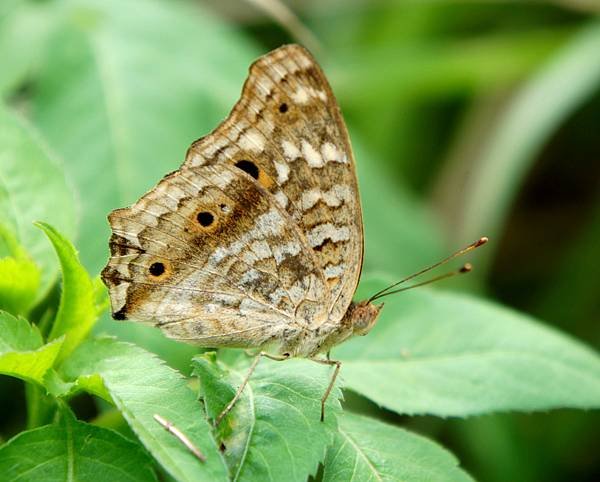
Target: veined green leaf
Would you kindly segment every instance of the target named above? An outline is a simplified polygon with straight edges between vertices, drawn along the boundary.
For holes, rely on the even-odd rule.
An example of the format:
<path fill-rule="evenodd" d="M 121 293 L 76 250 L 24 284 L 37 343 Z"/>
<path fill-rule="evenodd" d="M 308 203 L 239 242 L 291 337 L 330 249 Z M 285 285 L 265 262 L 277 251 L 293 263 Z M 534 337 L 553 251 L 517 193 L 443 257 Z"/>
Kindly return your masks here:
<path fill-rule="evenodd" d="M 109 339 L 96 339 L 85 342 L 64 362 L 60 374 L 64 379 L 75 382 L 94 393 L 100 393 L 101 384 L 143 444 L 169 474 L 179 481 L 211 481 L 226 480 L 226 468 L 211 436 L 211 429 L 193 393 L 179 373 L 168 367 L 152 354 L 133 345 Z M 155 413 L 173 424 L 186 435 L 207 458 L 206 463 L 202 463 L 191 454 L 183 444 L 154 420 Z"/>
<path fill-rule="evenodd" d="M 315 474 L 319 462 L 323 460 L 326 448 L 330 444 L 336 425 L 335 416 L 339 410 L 340 391 L 336 388 L 329 396 L 324 423 L 320 422 L 320 401 L 329 383 L 333 368 L 320 365 L 312 361 L 295 359 L 282 361 L 262 359 L 233 409 L 221 422 L 218 428 L 218 437 L 232 480 L 271 480 L 306 481 L 309 474 Z M 233 397 L 237 388 L 245 378 L 251 358 L 242 353 L 229 351 L 226 355 L 228 363 L 217 362 L 213 352 L 194 358 L 195 373 L 200 377 L 201 389 L 209 417 L 215 419 Z"/>
<path fill-rule="evenodd" d="M 385 407 L 400 413 L 466 416 L 504 410 L 544 410 L 563 407 L 582 408 L 600 408 L 600 357 L 586 346 L 524 315 L 500 306 L 471 297 L 424 289 L 404 294 L 396 299 L 389 298 L 377 324 L 367 336 L 349 341 L 334 351 L 334 356 L 343 360 L 342 375 L 346 386 Z"/>
<path fill-rule="evenodd" d="M 59 259 L 62 271 L 62 293 L 59 308 L 48 339 L 52 340 L 65 335 L 66 337 L 59 359 L 64 360 L 83 340 L 92 328 L 97 318 L 97 309 L 95 304 L 96 294 L 95 289 L 86 271 L 80 263 L 75 249 L 71 243 L 54 228 L 46 223 L 38 222 L 36 226 L 43 230 L 51 242 Z"/>
<path fill-rule="evenodd" d="M 152 461 L 139 445 L 125 438 L 117 432 L 78 421 L 67 409 L 63 409 L 59 423 L 38 428 L 20 433 L 0 448 L 0 481 L 25 481 L 56 480 L 73 481 L 77 480 L 130 481 L 152 481 L 157 480 L 152 468 Z"/>
<path fill-rule="evenodd" d="M 43 384 L 44 376 L 53 365 L 61 348 L 63 339 L 59 338 L 50 343 L 43 345 L 42 337 L 36 327 L 31 325 L 24 318 L 16 318 L 9 313 L 0 311 L 0 373 L 20 378 L 24 380 Z"/>
<path fill-rule="evenodd" d="M 323 482 L 336 482 L 357 481 L 366 482 L 375 481 L 384 482 L 389 481 L 420 482 L 428 480 L 443 482 L 472 481 L 471 477 L 458 467 L 458 462 L 452 454 L 432 441 L 403 429 L 383 423 L 374 419 L 346 412 L 338 418 L 339 427 L 333 443 L 328 450 L 324 466 Z"/>
<path fill-rule="evenodd" d="M 31 256 L 41 270 L 41 287 L 38 298 L 44 295 L 57 274 L 57 266 L 52 250 L 32 224 L 36 219 L 43 219 L 58 227 L 61 231 L 72 237 L 75 232 L 75 204 L 72 192 L 59 165 L 32 128 L 0 104 L 0 192 L 0 224 L 14 233 L 18 241 Z"/>

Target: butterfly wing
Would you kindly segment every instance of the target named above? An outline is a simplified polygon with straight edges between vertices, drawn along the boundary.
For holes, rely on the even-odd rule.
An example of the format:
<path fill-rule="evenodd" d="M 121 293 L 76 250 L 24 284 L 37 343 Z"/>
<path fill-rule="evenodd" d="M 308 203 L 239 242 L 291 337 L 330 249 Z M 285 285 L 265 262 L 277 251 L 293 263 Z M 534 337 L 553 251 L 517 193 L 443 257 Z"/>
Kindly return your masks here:
<path fill-rule="evenodd" d="M 363 235 L 362 218 L 353 156 L 346 128 L 338 106 L 325 76 L 312 56 L 301 46 L 289 45 L 280 48 L 259 59 L 252 65 L 240 99 L 227 119 L 209 135 L 195 142 L 188 151 L 184 166 L 188 168 L 215 164 L 233 165 L 244 171 L 273 196 L 276 201 L 296 223 L 327 283 L 329 293 L 326 303 L 330 321 L 340 320 L 347 310 L 359 280 L 363 254 Z"/>
<path fill-rule="evenodd" d="M 110 244 L 112 257 L 101 275 L 109 288 L 114 318 L 153 322 L 159 325 L 169 336 L 207 346 L 255 347 L 286 338 L 311 323 L 321 323 L 326 317 L 325 303 L 328 293 L 326 282 L 310 251 L 287 214 L 260 185 L 238 168 L 228 165 L 206 165 L 183 169 L 167 176 L 152 190 L 131 207 L 115 211 L 108 217 L 113 231 Z"/>

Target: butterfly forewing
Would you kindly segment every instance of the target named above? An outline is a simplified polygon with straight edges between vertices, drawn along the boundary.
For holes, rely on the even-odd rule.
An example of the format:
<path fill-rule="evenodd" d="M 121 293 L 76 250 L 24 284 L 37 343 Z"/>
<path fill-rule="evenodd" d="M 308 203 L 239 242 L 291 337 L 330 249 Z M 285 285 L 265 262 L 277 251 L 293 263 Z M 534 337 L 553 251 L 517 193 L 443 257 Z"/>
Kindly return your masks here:
<path fill-rule="evenodd" d="M 234 166 L 206 166 L 196 167 L 193 171 L 182 170 L 168 176 L 130 208 L 113 211 L 110 217 L 113 233 L 111 244 L 112 257 L 102 275 L 110 288 L 113 310 L 127 318 L 158 323 L 169 336 L 211 346 L 259 346 L 280 336 L 283 329 L 300 329 L 326 320 L 326 284 L 321 272 L 285 210 L 272 201 L 272 195 Z"/>
<path fill-rule="evenodd" d="M 354 293 L 360 274 L 363 247 L 362 220 L 352 153 L 346 129 L 334 96 L 324 75 L 312 56 L 302 47 L 291 45 L 280 48 L 263 57 L 253 64 L 239 101 L 228 118 L 214 132 L 194 143 L 188 152 L 185 167 L 193 170 L 195 166 L 225 163 L 237 165 L 273 195 L 274 201 L 287 211 L 300 230 L 326 280 L 329 291 L 327 309 L 332 320 L 341 320 Z"/>

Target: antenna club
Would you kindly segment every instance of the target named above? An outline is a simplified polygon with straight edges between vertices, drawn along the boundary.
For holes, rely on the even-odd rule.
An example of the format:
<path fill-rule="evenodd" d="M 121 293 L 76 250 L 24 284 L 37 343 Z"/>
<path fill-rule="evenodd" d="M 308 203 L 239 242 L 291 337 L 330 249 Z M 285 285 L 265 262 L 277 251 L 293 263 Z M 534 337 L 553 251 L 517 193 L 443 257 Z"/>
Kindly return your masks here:
<path fill-rule="evenodd" d="M 471 271 L 473 267 L 471 263 L 466 263 L 460 268 L 459 272 L 460 274 L 467 273 Z"/>
<path fill-rule="evenodd" d="M 485 237 L 481 237 L 474 245 L 475 248 L 480 246 L 488 242 L 489 240 L 489 238 L 484 236 Z"/>

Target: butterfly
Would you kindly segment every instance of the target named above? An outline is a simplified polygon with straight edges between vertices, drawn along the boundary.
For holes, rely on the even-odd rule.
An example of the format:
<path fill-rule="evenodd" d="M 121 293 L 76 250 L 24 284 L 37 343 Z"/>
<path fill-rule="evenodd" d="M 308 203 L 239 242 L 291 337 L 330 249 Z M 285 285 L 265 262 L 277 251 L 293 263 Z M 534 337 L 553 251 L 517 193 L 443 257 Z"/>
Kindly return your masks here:
<path fill-rule="evenodd" d="M 112 230 L 110 241 L 111 257 L 101 276 L 109 289 L 113 318 L 153 323 L 169 337 L 205 347 L 259 348 L 261 355 L 278 360 L 301 356 L 334 367 L 332 378 L 321 402 L 321 421 L 326 401 L 342 364 L 328 358 L 329 349 L 355 335 L 366 335 L 374 325 L 383 306 L 372 303 L 379 295 L 357 303 L 352 300 L 360 278 L 364 245 L 362 216 L 353 154 L 344 120 L 326 77 L 312 55 L 300 45 L 284 45 L 253 62 L 240 98 L 227 118 L 214 131 L 191 144 L 181 168 L 168 175 L 132 206 L 113 211 L 108 217 Z M 235 397 L 217 419 L 218 423 L 239 397 L 260 357 L 256 358 Z"/>

